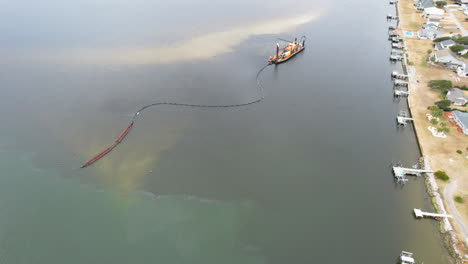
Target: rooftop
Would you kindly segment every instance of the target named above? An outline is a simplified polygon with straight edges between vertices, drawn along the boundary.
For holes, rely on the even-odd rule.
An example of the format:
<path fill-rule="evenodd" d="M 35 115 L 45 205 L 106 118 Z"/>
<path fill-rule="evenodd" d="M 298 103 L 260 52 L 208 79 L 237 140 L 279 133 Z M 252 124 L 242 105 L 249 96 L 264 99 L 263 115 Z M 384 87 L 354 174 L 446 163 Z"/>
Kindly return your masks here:
<path fill-rule="evenodd" d="M 457 111 L 453 111 L 453 113 L 461 123 L 463 123 L 464 126 L 468 128 L 468 113 L 463 112 L 456 110 Z"/>

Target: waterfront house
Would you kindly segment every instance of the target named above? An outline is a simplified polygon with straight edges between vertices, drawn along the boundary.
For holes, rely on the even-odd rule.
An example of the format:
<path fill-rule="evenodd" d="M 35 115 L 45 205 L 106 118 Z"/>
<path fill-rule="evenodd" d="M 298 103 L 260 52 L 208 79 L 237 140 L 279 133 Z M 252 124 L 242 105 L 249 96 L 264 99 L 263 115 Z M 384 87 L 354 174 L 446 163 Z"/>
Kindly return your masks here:
<path fill-rule="evenodd" d="M 462 6 L 468 6 L 468 0 L 455 0 L 455 4 L 456 3 Z"/>
<path fill-rule="evenodd" d="M 467 135 L 468 135 L 468 113 L 457 111 L 453 111 L 452 114 L 454 120 L 461 129 L 464 134 Z"/>
<path fill-rule="evenodd" d="M 443 9 L 441 9 L 434 7 L 427 7 L 429 8 L 424 8 L 423 16 L 425 17 L 434 16 L 443 16 L 445 12 Z"/>
<path fill-rule="evenodd" d="M 455 41 L 454 41 L 450 39 L 449 40 L 445 40 L 440 42 L 435 45 L 436 50 L 443 50 L 455 45 L 456 45 Z"/>
<path fill-rule="evenodd" d="M 468 103 L 468 97 L 465 96 L 463 91 L 457 88 L 453 88 L 449 90 L 446 96 L 447 100 L 450 100 L 452 104 L 460 106 L 463 106 Z"/>
<path fill-rule="evenodd" d="M 438 29 L 438 25 L 437 25 L 430 23 L 425 23 L 420 27 L 423 29 L 427 29 L 431 28 L 434 29 Z"/>
<path fill-rule="evenodd" d="M 426 39 L 433 40 L 442 36 L 442 32 L 434 28 L 430 27 L 429 28 L 425 28 L 418 31 L 417 34 L 418 38 L 421 39 Z"/>
<path fill-rule="evenodd" d="M 441 21 L 441 18 L 433 17 L 429 18 L 428 18 L 427 22 L 428 24 L 432 24 L 436 26 L 440 26 L 439 25 Z"/>
<path fill-rule="evenodd" d="M 435 7 L 434 2 L 433 0 L 420 0 L 415 4 L 417 9 L 420 10 L 424 10 L 426 8 Z M 466 0 L 461 0 L 464 1 Z"/>
<path fill-rule="evenodd" d="M 446 50 L 441 50 L 434 53 L 435 62 L 443 65 L 451 69 L 456 69 L 459 67 L 463 67 L 464 63 L 463 61 L 455 57 L 452 52 L 448 49 L 444 49 Z"/>
<path fill-rule="evenodd" d="M 468 66 L 465 62 L 462 66 L 457 68 L 457 74 L 462 77 L 468 77 Z"/>

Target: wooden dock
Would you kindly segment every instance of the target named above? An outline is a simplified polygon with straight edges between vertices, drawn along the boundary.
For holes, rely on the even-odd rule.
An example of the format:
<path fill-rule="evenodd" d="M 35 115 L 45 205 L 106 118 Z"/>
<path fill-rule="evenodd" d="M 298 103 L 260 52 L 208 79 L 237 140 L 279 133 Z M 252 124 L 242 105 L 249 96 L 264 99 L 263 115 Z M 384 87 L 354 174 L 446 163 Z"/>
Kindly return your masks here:
<path fill-rule="evenodd" d="M 408 80 L 409 76 L 404 74 L 400 74 L 399 72 L 395 71 L 393 71 L 391 75 L 393 78 L 398 79 L 404 80 Z M 393 53 L 393 50 L 392 51 Z"/>
<path fill-rule="evenodd" d="M 426 217 L 441 218 L 452 218 L 452 216 L 451 215 L 443 214 L 432 213 L 424 212 L 420 209 L 416 209 L 415 207 L 414 211 L 415 217 L 420 218 Z"/>
<path fill-rule="evenodd" d="M 406 175 L 419 176 L 423 173 L 433 173 L 433 171 L 431 170 L 419 169 L 400 167 L 393 167 L 393 171 L 395 176 L 398 177 L 404 176 Z"/>
<path fill-rule="evenodd" d="M 399 49 L 403 49 L 404 47 L 402 44 L 398 43 L 392 43 L 392 48 Z"/>
<path fill-rule="evenodd" d="M 394 86 L 408 87 L 409 83 L 406 81 L 399 80 L 395 79 L 394 82 Z"/>
<path fill-rule="evenodd" d="M 395 88 L 394 92 L 394 96 L 398 97 L 401 96 L 409 96 L 410 94 L 410 92 L 408 91 L 396 90 Z"/>
<path fill-rule="evenodd" d="M 399 55 L 390 55 L 389 59 L 392 61 L 402 61 L 403 59 L 403 57 Z"/>

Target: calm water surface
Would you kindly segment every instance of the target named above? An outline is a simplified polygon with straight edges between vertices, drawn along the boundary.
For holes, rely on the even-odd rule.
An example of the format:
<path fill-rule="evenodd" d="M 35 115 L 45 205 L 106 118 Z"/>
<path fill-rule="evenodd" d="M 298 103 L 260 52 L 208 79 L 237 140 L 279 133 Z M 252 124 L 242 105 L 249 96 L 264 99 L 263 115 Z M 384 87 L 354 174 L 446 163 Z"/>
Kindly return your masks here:
<path fill-rule="evenodd" d="M 392 160 L 415 164 L 419 155 L 412 128 L 395 129 L 395 116 L 407 103 L 393 101 L 389 75 L 394 66 L 388 62 L 389 46 L 384 15 L 395 10 L 384 1 L 361 0 L 352 2 L 288 1 L 240 1 L 222 2 L 177 0 L 168 2 L 91 0 L 70 3 L 62 0 L 2 2 L 0 21 L 0 90 L 2 136 L 0 140 L 0 263 L 282 263 L 394 263 L 401 250 L 413 251 L 417 259 L 426 263 L 450 263 L 434 221 L 413 219 L 412 207 L 433 210 L 421 179 L 412 179 L 403 189 L 395 184 L 388 166 Z M 75 170 L 86 160 L 110 144 L 128 123 L 132 114 L 143 105 L 159 101 L 205 104 L 239 103 L 256 99 L 255 75 L 273 52 L 277 37 L 289 38 L 307 34 L 307 49 L 288 63 L 266 69 L 262 75 L 266 98 L 263 102 L 243 108 L 218 110 L 169 107 L 151 108 L 145 111 L 128 137 L 113 153 L 86 170 Z"/>

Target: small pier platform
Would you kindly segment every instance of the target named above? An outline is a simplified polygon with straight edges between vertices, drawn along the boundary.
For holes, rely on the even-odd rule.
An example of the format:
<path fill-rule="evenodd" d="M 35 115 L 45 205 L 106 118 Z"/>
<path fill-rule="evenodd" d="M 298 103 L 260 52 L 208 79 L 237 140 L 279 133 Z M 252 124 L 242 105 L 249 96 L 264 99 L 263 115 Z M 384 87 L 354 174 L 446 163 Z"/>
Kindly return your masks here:
<path fill-rule="evenodd" d="M 391 75 L 393 78 L 397 79 L 406 80 L 408 79 L 408 75 L 402 74 L 401 74 L 398 72 L 397 71 L 393 71 Z M 393 53 L 393 50 L 392 51 Z"/>
<path fill-rule="evenodd" d="M 415 207 L 414 211 L 415 217 L 420 218 L 426 217 L 441 218 L 452 218 L 452 216 L 451 215 L 443 214 L 432 213 L 424 212 L 420 209 L 416 209 Z"/>
<path fill-rule="evenodd" d="M 390 38 L 395 37 L 400 36 L 399 30 L 394 29 L 390 29 L 390 26 L 389 28 L 389 33 L 388 31 L 389 39 L 392 39 Z"/>
<path fill-rule="evenodd" d="M 397 117 L 397 121 L 398 125 L 402 126 L 406 126 L 408 123 L 408 121 L 412 121 L 415 119 L 406 117 L 398 116 Z"/>
<path fill-rule="evenodd" d="M 391 36 L 391 41 L 395 43 L 397 43 L 401 41 L 403 41 L 403 39 L 401 37 L 397 36 L 393 36 L 392 38 Z"/>
<path fill-rule="evenodd" d="M 408 87 L 409 83 L 406 81 L 399 80 L 395 79 L 394 82 L 394 86 Z"/>
<path fill-rule="evenodd" d="M 433 173 L 433 171 L 431 170 L 417 169 L 411 168 L 397 167 L 393 167 L 393 170 L 395 177 L 399 177 L 407 175 L 419 176 L 423 173 Z"/>
<path fill-rule="evenodd" d="M 395 90 L 394 91 L 394 96 L 398 97 L 401 96 L 408 96 L 410 95 L 409 91 Z"/>
<path fill-rule="evenodd" d="M 403 250 L 400 254 L 399 260 L 399 264 L 415 264 L 415 261 L 413 257 L 413 253 L 404 251 Z"/>
<path fill-rule="evenodd" d="M 398 43 L 392 43 L 392 48 L 399 49 L 403 49 L 404 48 L 402 44 Z"/>
<path fill-rule="evenodd" d="M 389 59 L 392 61 L 399 61 L 403 60 L 403 57 L 399 55 L 390 55 Z"/>

